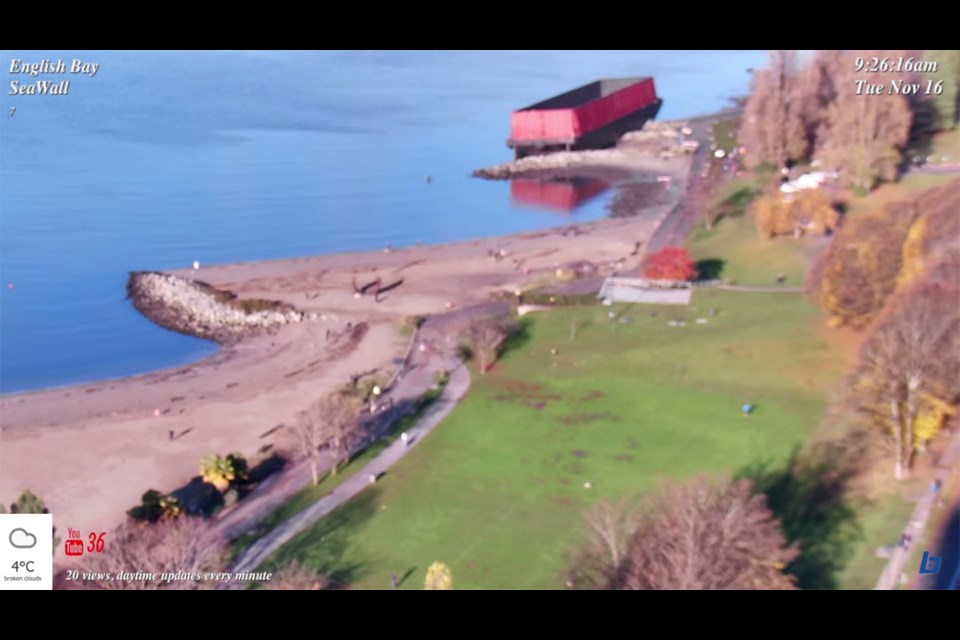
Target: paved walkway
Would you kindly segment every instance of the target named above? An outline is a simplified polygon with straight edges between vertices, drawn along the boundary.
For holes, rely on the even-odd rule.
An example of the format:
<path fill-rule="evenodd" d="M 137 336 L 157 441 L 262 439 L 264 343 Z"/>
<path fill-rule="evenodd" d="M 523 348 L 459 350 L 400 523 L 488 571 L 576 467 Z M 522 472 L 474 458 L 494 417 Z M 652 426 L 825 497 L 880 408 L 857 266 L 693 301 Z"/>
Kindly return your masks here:
<path fill-rule="evenodd" d="M 249 547 L 238 557 L 231 568 L 233 572 L 253 571 L 269 556 L 289 541 L 335 509 L 354 497 L 370 485 L 370 476 L 379 477 L 413 448 L 447 416 L 466 393 L 470 382 L 468 370 L 455 358 L 447 355 L 440 366 L 450 372 L 449 381 L 442 395 L 430 405 L 415 425 L 405 432 L 410 436 L 407 444 L 398 439 L 367 465 L 315 503 L 283 523 Z"/>
<path fill-rule="evenodd" d="M 234 539 L 252 530 L 264 519 L 312 482 L 312 474 L 308 460 L 299 460 L 266 480 L 233 507 L 221 513 L 213 525 L 213 532 L 228 540 Z M 384 402 L 391 401 L 394 408 L 366 421 L 365 428 L 370 435 L 366 441 L 358 444 L 358 449 L 383 435 L 399 418 L 403 417 L 434 382 L 434 376 L 444 368 L 444 360 L 429 353 L 413 352 L 401 367 L 394 384 L 383 398 Z M 323 474 L 330 470 L 334 462 L 333 456 L 324 453 L 318 461 L 318 473 Z"/>
<path fill-rule="evenodd" d="M 894 590 L 903 577 L 906 562 L 911 553 L 911 547 L 897 545 L 891 554 L 890 558 L 877 583 L 875 590 Z M 923 496 L 918 502 L 903 532 L 904 536 L 909 536 L 914 542 L 919 542 L 932 512 L 938 496 L 930 491 L 925 491 Z M 952 438 L 946 450 L 939 460 L 932 479 L 939 479 L 944 487 L 948 477 L 960 461 L 960 432 L 956 432 Z M 914 568 L 906 568 L 915 572 L 920 568 Z"/>
<path fill-rule="evenodd" d="M 754 286 L 734 285 L 720 284 L 715 288 L 734 291 L 765 293 L 801 293 L 805 290 L 801 287 L 773 286 Z"/>
<path fill-rule="evenodd" d="M 643 255 L 648 256 L 663 248 L 673 246 L 685 246 L 696 224 L 703 216 L 704 212 L 709 205 L 710 195 L 721 181 L 732 177 L 733 167 L 719 172 L 711 172 L 705 177 L 700 174 L 710 167 L 712 155 L 711 147 L 713 126 L 717 122 L 731 117 L 731 111 L 726 113 L 699 119 L 688 122 L 694 133 L 687 138 L 699 142 L 699 147 L 693 154 L 687 186 L 676 205 L 659 226 L 644 248 Z"/>

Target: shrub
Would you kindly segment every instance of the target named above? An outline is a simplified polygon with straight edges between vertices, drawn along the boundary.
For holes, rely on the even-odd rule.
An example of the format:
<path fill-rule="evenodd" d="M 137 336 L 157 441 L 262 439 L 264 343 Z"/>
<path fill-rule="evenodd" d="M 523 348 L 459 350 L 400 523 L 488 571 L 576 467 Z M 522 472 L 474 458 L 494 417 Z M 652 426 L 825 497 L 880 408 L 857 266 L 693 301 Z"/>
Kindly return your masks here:
<path fill-rule="evenodd" d="M 150 523 L 154 523 L 161 519 L 163 515 L 163 509 L 161 505 L 164 496 L 161 492 L 152 489 L 147 491 L 142 495 L 141 504 L 132 508 L 127 512 L 130 518 L 136 521 Z"/>
<path fill-rule="evenodd" d="M 217 488 L 221 492 L 226 491 L 231 485 L 244 483 L 248 476 L 248 466 L 244 457 L 237 453 L 232 453 L 225 457 L 214 454 L 206 456 L 202 461 L 200 470 L 203 480 Z"/>
<path fill-rule="evenodd" d="M 658 251 L 646 260 L 644 266 L 644 274 L 647 278 L 661 280 L 689 281 L 695 279 L 697 274 L 696 266 L 688 251 L 681 247 L 667 247 Z"/>

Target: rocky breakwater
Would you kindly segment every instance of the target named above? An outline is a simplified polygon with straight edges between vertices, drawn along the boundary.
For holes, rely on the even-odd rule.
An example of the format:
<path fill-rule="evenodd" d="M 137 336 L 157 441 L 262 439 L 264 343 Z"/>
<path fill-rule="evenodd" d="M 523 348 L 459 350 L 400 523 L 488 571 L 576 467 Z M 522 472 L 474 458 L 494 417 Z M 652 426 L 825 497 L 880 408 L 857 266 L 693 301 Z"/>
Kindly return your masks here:
<path fill-rule="evenodd" d="M 529 156 L 498 165 L 474 170 L 471 175 L 484 179 L 501 180 L 523 177 L 546 178 L 577 175 L 587 177 L 600 177 L 591 175 L 591 170 L 606 169 L 609 178 L 620 179 L 626 177 L 611 170 L 621 169 L 630 174 L 632 169 L 641 168 L 648 171 L 653 171 L 659 168 L 670 169 L 670 160 L 686 153 L 683 143 L 684 122 L 648 122 L 642 130 L 626 133 L 613 148 L 594 150 L 562 151 Z"/>
<path fill-rule="evenodd" d="M 219 289 L 203 282 L 157 272 L 131 272 L 127 286 L 127 293 L 135 308 L 154 323 L 171 330 L 225 344 L 235 343 L 246 337 L 274 330 L 284 325 L 299 322 L 305 319 L 305 314 L 291 305 L 277 301 L 254 299 L 239 299 L 231 292 Z"/>
<path fill-rule="evenodd" d="M 504 180 L 519 177 L 551 177 L 550 172 L 555 172 L 587 167 L 622 158 L 623 152 L 613 149 L 608 150 L 576 151 L 562 151 L 540 155 L 533 155 L 498 165 L 474 170 L 472 176 L 492 180 Z"/>

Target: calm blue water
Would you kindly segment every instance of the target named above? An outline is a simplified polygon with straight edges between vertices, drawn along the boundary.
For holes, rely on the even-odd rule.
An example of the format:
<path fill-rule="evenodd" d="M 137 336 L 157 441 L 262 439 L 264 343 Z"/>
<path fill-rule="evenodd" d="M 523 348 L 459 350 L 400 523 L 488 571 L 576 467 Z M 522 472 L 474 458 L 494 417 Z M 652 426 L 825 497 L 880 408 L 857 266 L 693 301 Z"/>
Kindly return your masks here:
<path fill-rule="evenodd" d="M 506 140 L 510 110 L 600 77 L 653 74 L 664 103 L 660 118 L 683 117 L 726 107 L 728 98 L 747 91 L 747 68 L 761 65 L 764 52 L 572 52 L 136 53 L 0 51 L 0 360 L 0 392 L 12 392 L 127 375 L 185 363 L 216 351 L 213 344 L 165 331 L 144 320 L 124 299 L 128 271 L 184 267 L 196 259 L 207 264 L 448 241 L 528 230 L 558 224 L 564 217 L 511 206 L 508 183 L 469 179 L 471 169 L 509 159 Z M 8 96 L 9 80 L 34 81 L 9 72 L 11 58 L 82 60 L 101 64 L 96 77 L 48 76 L 36 79 L 72 80 L 68 96 Z M 610 193 L 594 199 L 573 214 L 579 221 L 603 216 Z"/>

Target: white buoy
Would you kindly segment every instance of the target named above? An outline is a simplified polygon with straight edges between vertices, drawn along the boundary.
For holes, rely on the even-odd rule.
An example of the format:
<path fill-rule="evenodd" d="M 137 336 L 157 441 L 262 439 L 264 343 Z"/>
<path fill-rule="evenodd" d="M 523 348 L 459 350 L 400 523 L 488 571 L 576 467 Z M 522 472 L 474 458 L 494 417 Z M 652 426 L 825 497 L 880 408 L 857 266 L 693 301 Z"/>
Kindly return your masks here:
<path fill-rule="evenodd" d="M 200 267 L 200 262 L 198 261 L 194 261 L 192 266 L 194 270 L 198 270 Z"/>

